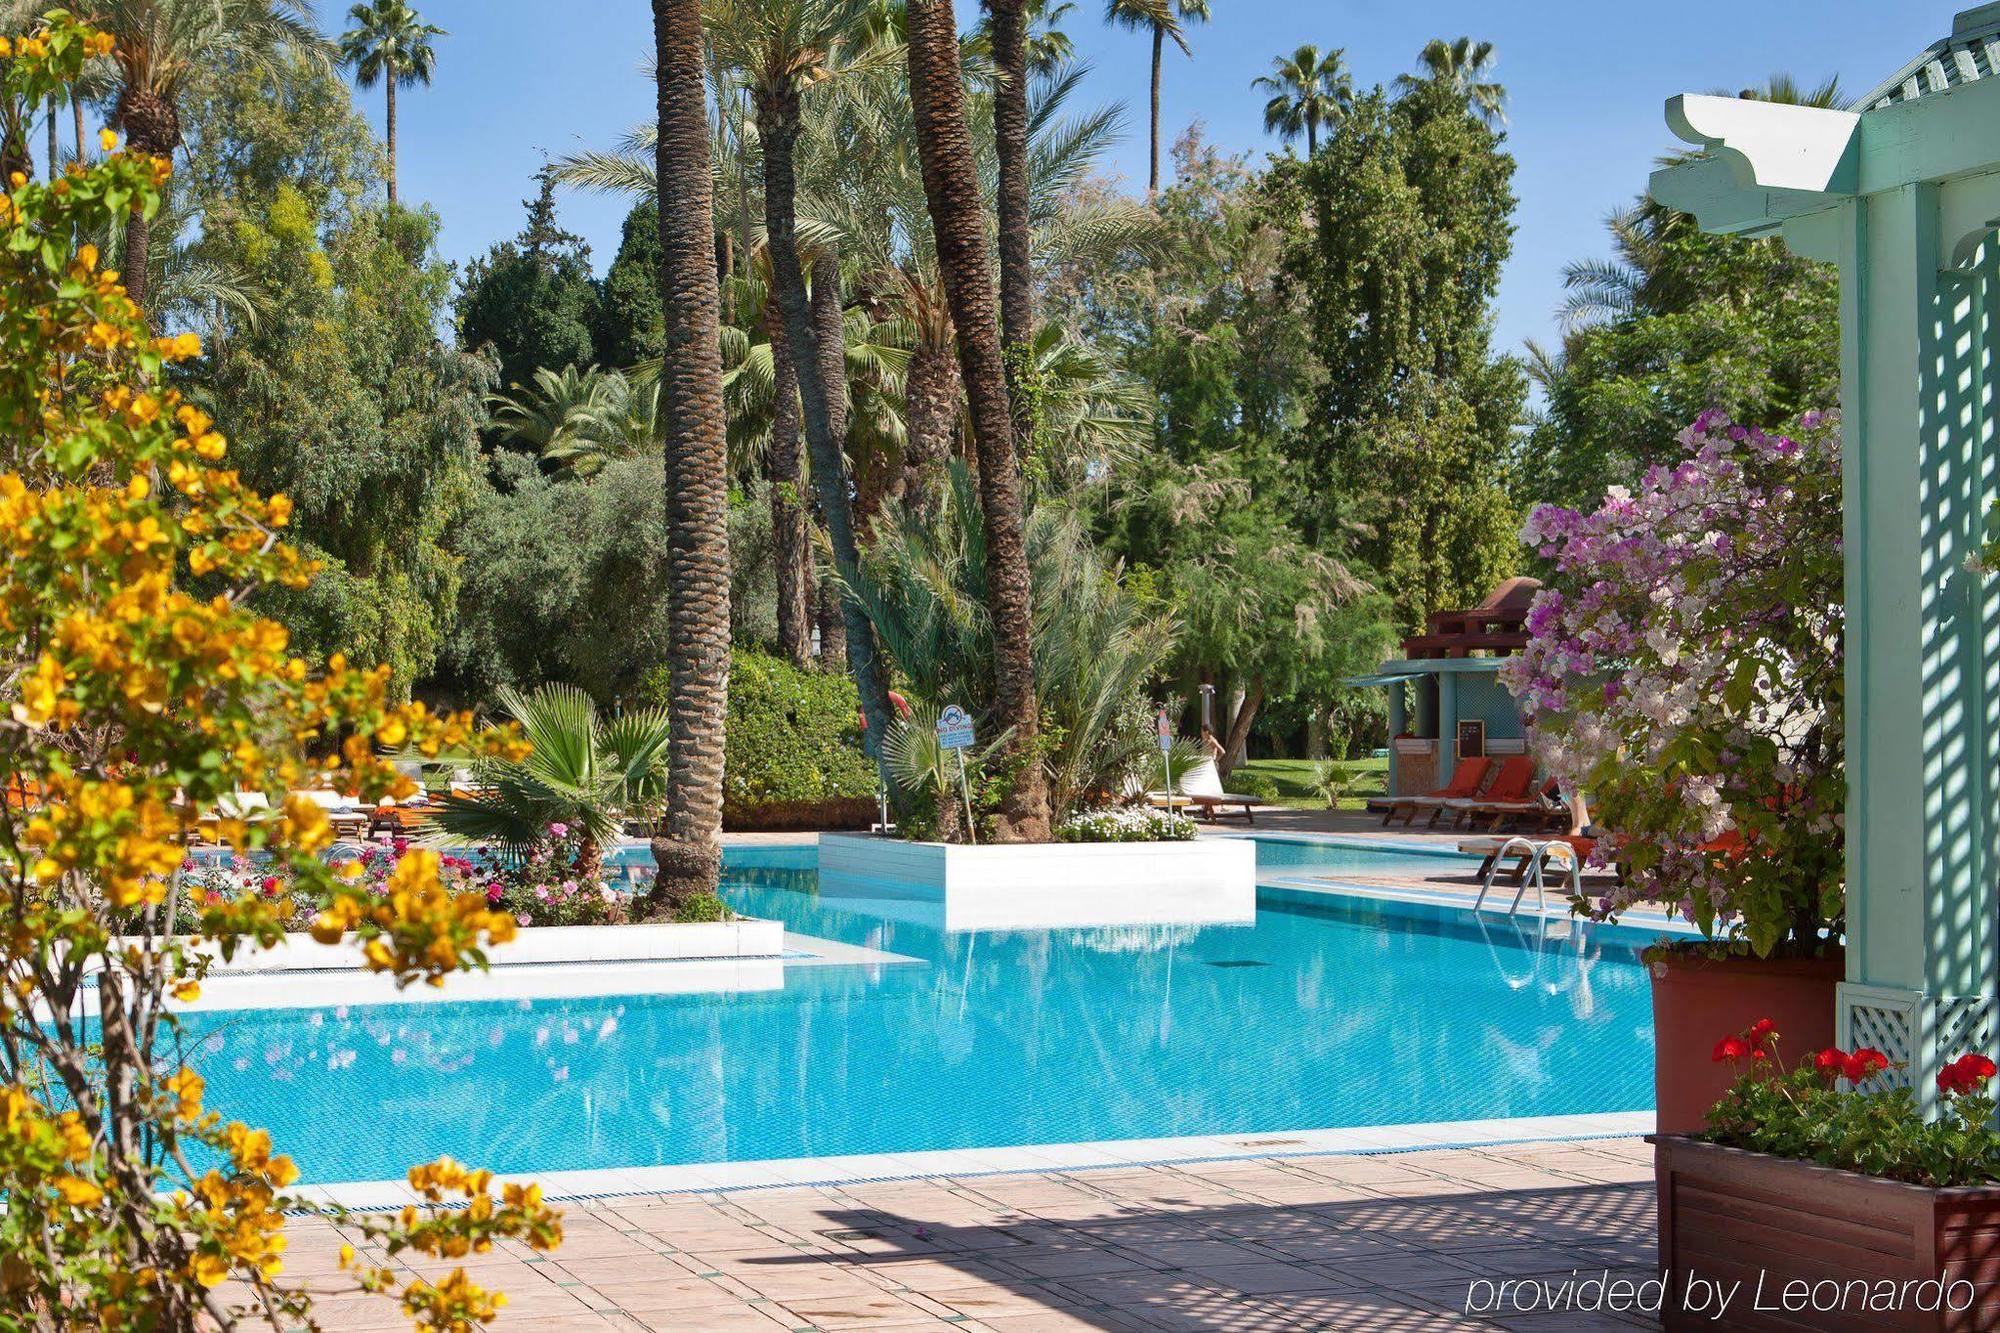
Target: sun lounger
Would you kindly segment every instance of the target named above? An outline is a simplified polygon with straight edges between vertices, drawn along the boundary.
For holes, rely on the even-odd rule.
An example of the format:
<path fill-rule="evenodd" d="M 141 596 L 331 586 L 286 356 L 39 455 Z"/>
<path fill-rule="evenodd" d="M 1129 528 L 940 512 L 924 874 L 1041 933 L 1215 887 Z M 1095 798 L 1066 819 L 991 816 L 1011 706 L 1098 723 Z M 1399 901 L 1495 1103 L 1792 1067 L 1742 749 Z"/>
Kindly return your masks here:
<path fill-rule="evenodd" d="M 1411 825 L 1417 813 L 1432 811 L 1432 824 L 1447 801 L 1470 798 L 1478 795 L 1492 768 L 1491 761 L 1483 756 L 1460 760 L 1450 783 L 1444 787 L 1422 795 L 1397 797 L 1384 817 L 1383 826 L 1388 827 L 1398 814 L 1403 814 L 1405 826 Z"/>
<path fill-rule="evenodd" d="M 1515 755 L 1503 760 L 1489 787 L 1475 797 L 1448 799 L 1439 813 L 1449 813 L 1453 828 L 1469 820 L 1474 824 L 1489 820 L 1494 829 L 1511 814 L 1542 811 L 1543 805 L 1539 798 L 1530 796 L 1535 779 L 1534 760 L 1528 755 Z"/>
<path fill-rule="evenodd" d="M 1182 776 L 1176 796 L 1177 802 L 1183 800 L 1202 816 L 1213 822 L 1226 812 L 1240 813 L 1247 822 L 1254 823 L 1253 809 L 1259 802 L 1259 798 L 1224 791 L 1219 774 L 1212 760 L 1203 758 L 1189 768 Z M 1165 793 L 1149 793 L 1149 801 L 1159 798 L 1160 802 L 1164 802 Z"/>

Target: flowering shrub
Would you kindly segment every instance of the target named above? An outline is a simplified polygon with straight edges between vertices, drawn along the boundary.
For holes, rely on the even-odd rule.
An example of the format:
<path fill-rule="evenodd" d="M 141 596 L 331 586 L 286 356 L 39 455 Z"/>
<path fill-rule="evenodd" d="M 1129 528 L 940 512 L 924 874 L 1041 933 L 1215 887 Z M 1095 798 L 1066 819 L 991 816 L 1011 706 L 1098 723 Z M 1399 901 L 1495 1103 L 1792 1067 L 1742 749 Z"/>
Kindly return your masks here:
<path fill-rule="evenodd" d="M 1937 1077 L 1945 1114 L 1927 1123 L 1911 1087 L 1888 1085 L 1880 1076 L 1895 1067 L 1881 1051 L 1865 1047 L 1850 1052 L 1830 1047 L 1787 1070 L 1778 1057 L 1779 1033 L 1768 1018 L 1741 1032 L 1724 1038 L 1715 1047 L 1714 1060 L 1733 1064 L 1739 1072 L 1733 1084 L 1709 1113 L 1706 1141 L 1934 1187 L 1989 1183 L 2000 1178 L 2000 1136 L 1991 1125 L 1996 1102 L 1988 1087 L 1996 1072 L 1994 1061 L 1981 1053 L 1966 1054 L 1948 1064 Z"/>
<path fill-rule="evenodd" d="M 1137 807 L 1114 807 L 1074 813 L 1055 828 L 1055 838 L 1062 842 L 1127 842 L 1192 840 L 1196 835 L 1193 819 L 1184 814 L 1169 817 L 1166 812 Z"/>
<path fill-rule="evenodd" d="M 234 852 L 217 859 L 202 860 L 190 857 L 182 862 L 180 880 L 181 908 L 188 920 L 198 920 L 209 908 L 226 908 L 244 898 L 262 898 L 287 931 L 306 931 L 317 916 L 321 903 L 295 895 L 293 880 L 285 866 L 269 863 L 260 864 Z"/>
<path fill-rule="evenodd" d="M 1680 437 L 1688 452 L 1679 465 L 1649 469 L 1636 493 L 1614 487 L 1592 514 L 1542 505 L 1529 518 L 1524 535 L 1555 568 L 1555 579 L 1536 598 L 1528 617 L 1529 646 L 1502 666 L 1501 679 L 1520 702 L 1538 757 L 1569 789 L 1587 792 L 1598 820 L 1617 836 L 1596 855 L 1616 854 L 1626 873 L 1617 890 L 1577 908 L 1603 920 L 1639 899 L 1669 902 L 1713 940 L 1743 941 L 1758 954 L 1814 952 L 1843 920 L 1842 519 L 1837 431 L 1809 412 L 1797 438 L 1767 434 L 1707 412 Z"/>
<path fill-rule="evenodd" d="M 485 889 L 489 901 L 498 909 L 512 913 L 521 926 L 552 926 L 620 924 L 626 919 L 627 898 L 604 882 L 601 872 L 602 860 L 581 830 L 559 822 L 549 825 L 547 836 L 532 843 L 519 861 L 505 867 Z"/>
<path fill-rule="evenodd" d="M 169 162 L 118 148 L 107 131 L 104 157 L 46 184 L 12 174 L 0 201 L 0 681 L 0 914 L 0 974 L 0 1307 L 0 1326 L 43 1328 L 166 1329 L 307 1324 L 314 1295 L 388 1292 L 420 1326 L 459 1329 L 490 1320 L 502 1299 L 448 1263 L 509 1238 L 547 1250 L 561 1235 L 538 1190 L 442 1159 L 409 1172 L 421 1202 L 396 1216 L 352 1215 L 292 1189 L 299 1172 L 267 1134 L 206 1107 L 200 1074 L 178 1063 L 170 997 L 195 999 L 209 962 L 187 939 L 190 927 L 226 955 L 275 943 L 286 924 L 285 898 L 320 904 L 312 929 L 320 939 L 355 931 L 373 970 L 438 985 L 514 935 L 515 919 L 440 882 L 435 854 L 410 853 L 375 896 L 356 885 L 353 859 L 320 857 L 335 841 L 323 808 L 287 794 L 327 771 L 368 801 L 414 792 L 380 751 L 521 753 L 518 738 L 390 699 L 388 668 L 357 669 L 336 655 L 320 670 L 288 652 L 287 631 L 254 611 L 265 589 L 307 586 L 314 567 L 281 540 L 291 505 L 253 493 L 224 462 L 229 442 L 168 384 L 170 364 L 201 354 L 194 334 L 156 337 L 87 238 L 156 212 Z M 183 922 L 168 888 L 199 815 L 240 789 L 266 794 L 269 818 L 221 820 L 219 837 L 246 860 L 284 867 L 292 893 L 206 900 Z M 54 10 L 30 37 L 0 41 L 0 95 L 16 106 L 48 104 L 114 48 L 109 35 Z M 342 1252 L 341 1273 L 302 1283 L 284 1276 L 287 1214 L 333 1215 L 362 1249 Z M 422 1255 L 429 1278 L 390 1258 Z"/>

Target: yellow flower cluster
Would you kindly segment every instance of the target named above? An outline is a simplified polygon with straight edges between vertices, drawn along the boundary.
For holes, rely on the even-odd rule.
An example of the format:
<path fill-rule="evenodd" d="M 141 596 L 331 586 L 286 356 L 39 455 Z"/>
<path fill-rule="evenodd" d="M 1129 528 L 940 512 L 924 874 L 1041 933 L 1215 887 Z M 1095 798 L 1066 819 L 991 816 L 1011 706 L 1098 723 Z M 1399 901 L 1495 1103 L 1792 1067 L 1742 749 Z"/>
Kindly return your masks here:
<path fill-rule="evenodd" d="M 385 751 L 523 754 L 520 738 L 391 698 L 388 672 L 331 660 L 321 670 L 292 652 L 285 629 L 250 610 L 260 589 L 306 586 L 316 566 L 280 539 L 293 511 L 284 496 L 262 497 L 226 464 L 229 443 L 214 421 L 166 385 L 171 367 L 203 353 L 194 334 L 155 335 L 88 237 L 155 208 L 170 162 L 117 148 L 107 131 L 104 156 L 45 183 L 14 174 L 0 211 L 0 436 L 8 445 L 0 486 L 0 623 L 1 654 L 0 764 L 10 798 L 0 811 L 18 869 L 0 876 L 0 1028 L 15 1048 L 48 1042 L 97 1086 L 137 1086 L 140 1096 L 104 1099 L 90 1088 L 0 1082 L 0 1239 L 32 1235 L 33 1243 L 0 1245 L 0 1310 L 63 1310 L 91 1326 L 114 1330 L 195 1326 L 204 1290 L 228 1281 L 251 1284 L 259 1307 L 305 1318 L 310 1296 L 281 1283 L 285 1212 L 313 1206 L 289 1190 L 298 1173 L 264 1130 L 221 1119 L 190 1069 L 157 1077 L 153 1037 L 98 1042 L 38 1018 L 73 1005 L 44 966 L 54 956 L 97 971 L 108 1032 L 172 1031 L 166 996 L 195 997 L 205 964 L 185 940 L 165 937 L 159 912 L 190 826 L 239 791 L 262 791 L 277 807 L 261 817 L 218 820 L 223 840 L 284 861 L 299 893 L 330 903 L 320 935 L 357 932 L 375 968 L 436 983 L 514 935 L 514 918 L 440 885 L 436 856 L 407 857 L 383 899 L 366 899 L 320 858 L 332 839 L 323 808 L 282 793 L 321 780 L 369 799 L 412 790 Z M 467 1202 L 424 1217 L 347 1219 L 384 1250 L 457 1258 L 513 1236 L 545 1249 L 561 1237 L 556 1216 L 530 1188 L 492 1193 L 490 1175 L 435 1163 L 420 1179 Z M 33 107 L 63 93 L 111 38 L 57 9 L 38 32 L 0 43 L 0 96 Z M 400 1292 L 414 1319 L 433 1328 L 467 1328 L 492 1317 L 502 1300 L 456 1273 Z M 225 951 L 271 944 L 282 928 L 270 901 L 252 896 L 200 912 L 203 940 Z M 214 1155 L 214 1169 L 180 1171 L 191 1143 Z M 366 1271 L 362 1285 L 380 1291 L 403 1278 Z"/>
<path fill-rule="evenodd" d="M 516 1237 L 540 1252 L 557 1247 L 562 1237 L 560 1214 L 548 1207 L 536 1185 L 506 1184 L 497 1201 L 491 1192 L 491 1172 L 470 1169 L 447 1157 L 409 1169 L 408 1180 L 430 1207 L 425 1211 L 406 1205 L 397 1219 L 397 1235 L 385 1245 L 391 1255 L 408 1249 L 433 1258 L 453 1259 L 489 1252 L 496 1237 Z M 420 1327 L 447 1330 L 468 1330 L 491 1321 L 506 1302 L 503 1294 L 482 1290 L 459 1269 L 435 1283 L 420 1279 L 407 1284 L 402 1291 L 403 1309 Z M 362 1263 L 352 1245 L 343 1245 L 340 1256 L 341 1268 L 356 1273 L 365 1289 L 386 1290 L 398 1280 L 396 1269 Z"/>
<path fill-rule="evenodd" d="M 178 841 L 181 823 L 166 802 L 120 779 L 92 780 L 51 773 L 45 781 L 48 802 L 22 825 L 21 842 L 39 851 L 29 871 L 34 880 L 48 884 L 67 874 L 83 872 L 99 885 L 110 904 L 120 909 L 163 901 L 167 879 L 183 857 Z"/>
<path fill-rule="evenodd" d="M 371 970 L 392 973 L 404 985 L 420 976 L 433 986 L 442 985 L 445 977 L 472 962 L 484 962 L 483 944 L 504 944 L 514 937 L 517 923 L 509 913 L 491 910 L 485 896 L 474 892 L 450 895 L 439 882 L 439 854 L 426 849 L 412 849 L 399 860 L 379 899 L 349 888 L 333 899 L 314 921 L 310 932 L 320 943 L 333 944 L 351 930 L 361 934 L 365 959 Z"/>

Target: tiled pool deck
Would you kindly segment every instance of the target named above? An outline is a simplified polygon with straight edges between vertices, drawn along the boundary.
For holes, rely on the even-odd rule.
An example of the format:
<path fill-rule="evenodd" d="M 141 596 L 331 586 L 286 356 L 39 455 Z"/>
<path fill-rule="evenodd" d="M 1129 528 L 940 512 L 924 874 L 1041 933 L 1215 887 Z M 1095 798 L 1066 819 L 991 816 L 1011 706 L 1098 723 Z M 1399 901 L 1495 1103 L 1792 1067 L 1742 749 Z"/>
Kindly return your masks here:
<path fill-rule="evenodd" d="M 1484 1304 L 1500 1279 L 1547 1275 L 1652 1277 L 1654 1211 L 1650 1148 L 1633 1138 L 1487 1148 L 1318 1156 L 692 1193 L 623 1195 L 567 1205 L 565 1244 L 546 1257 L 509 1245 L 473 1260 L 478 1280 L 508 1293 L 501 1331 L 551 1330 L 993 1330 L 1353 1330 L 1375 1333 L 1454 1328 L 1607 1329 L 1656 1326 L 1642 1316 L 1605 1314 L 1466 1315 L 1469 1293 Z M 408 1327 L 391 1300 L 330 1295 L 319 1308 L 323 1325 L 348 1331 Z M 295 1222 L 288 1272 L 332 1275 L 341 1236 L 328 1224 Z"/>

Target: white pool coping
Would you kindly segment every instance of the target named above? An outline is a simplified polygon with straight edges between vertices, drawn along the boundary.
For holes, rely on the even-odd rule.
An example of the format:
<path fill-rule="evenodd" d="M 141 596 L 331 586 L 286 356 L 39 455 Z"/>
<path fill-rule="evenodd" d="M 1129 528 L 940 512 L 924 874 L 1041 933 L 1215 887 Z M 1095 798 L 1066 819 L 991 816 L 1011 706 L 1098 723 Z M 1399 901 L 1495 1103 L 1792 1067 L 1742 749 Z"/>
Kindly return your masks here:
<path fill-rule="evenodd" d="M 809 935 L 783 931 L 781 951 L 770 956 L 529 962 L 496 960 L 489 969 L 452 975 L 441 988 L 416 983 L 399 989 L 391 975 L 327 969 L 214 973 L 202 981 L 200 997 L 192 1001 L 167 1000 L 167 1009 L 177 1013 L 526 1000 L 594 999 L 608 997 L 776 991 L 783 988 L 786 968 L 837 966 L 897 966 L 923 963 L 922 959 Z M 80 1000 L 81 1013 L 96 1013 L 96 991 L 87 988 Z"/>
<path fill-rule="evenodd" d="M 1651 1110 L 1614 1113 L 1483 1119 L 1337 1129 L 1323 1129 L 766 1160 L 742 1162 L 522 1173 L 495 1178 L 501 1182 L 537 1182 L 549 1200 L 571 1200 L 667 1193 L 707 1193 L 759 1188 L 828 1186 L 932 1177 L 969 1177 L 1333 1155 L 1369 1155 L 1449 1148 L 1488 1148 L 1523 1143 L 1633 1137 L 1652 1132 L 1656 1115 Z M 297 1189 L 296 1195 L 354 1210 L 397 1209 L 420 1200 L 403 1180 L 322 1183 Z"/>

